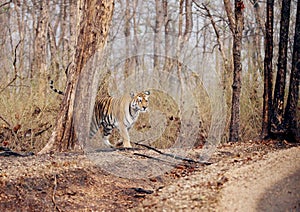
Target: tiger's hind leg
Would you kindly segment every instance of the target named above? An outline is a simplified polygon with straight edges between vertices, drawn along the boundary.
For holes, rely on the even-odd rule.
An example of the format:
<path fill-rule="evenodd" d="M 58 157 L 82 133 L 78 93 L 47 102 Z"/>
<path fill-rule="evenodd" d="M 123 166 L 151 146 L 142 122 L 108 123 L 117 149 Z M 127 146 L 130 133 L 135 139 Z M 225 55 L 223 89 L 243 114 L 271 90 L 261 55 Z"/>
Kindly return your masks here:
<path fill-rule="evenodd" d="M 109 147 L 114 148 L 114 146 L 110 143 L 109 138 L 109 136 L 103 136 L 103 141 L 105 145 Z"/>
<path fill-rule="evenodd" d="M 110 143 L 109 138 L 111 134 L 112 130 L 111 128 L 104 128 L 103 131 L 103 141 L 105 145 L 109 147 L 114 148 L 114 146 Z"/>

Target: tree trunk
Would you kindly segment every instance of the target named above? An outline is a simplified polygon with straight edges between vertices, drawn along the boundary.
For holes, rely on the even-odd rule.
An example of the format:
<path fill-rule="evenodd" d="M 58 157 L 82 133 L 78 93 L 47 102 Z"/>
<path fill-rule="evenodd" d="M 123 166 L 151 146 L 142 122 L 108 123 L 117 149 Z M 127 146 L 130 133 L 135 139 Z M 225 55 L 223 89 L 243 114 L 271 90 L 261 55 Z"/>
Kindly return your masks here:
<path fill-rule="evenodd" d="M 130 22 L 132 17 L 130 13 L 131 13 L 130 8 L 130 0 L 126 0 L 125 17 L 124 35 L 125 37 L 126 58 L 124 68 L 124 74 L 125 78 L 127 78 L 131 75 L 132 71 L 131 63 L 132 63 L 133 58 L 129 56 L 131 51 L 130 49 L 132 45 L 131 39 L 130 34 L 131 36 L 130 29 L 131 31 Z"/>
<path fill-rule="evenodd" d="M 164 50 L 165 50 L 164 56 L 165 54 L 164 63 L 164 70 L 168 71 L 168 73 L 171 69 L 172 63 L 172 61 L 170 57 L 171 46 L 170 33 L 170 22 L 171 20 L 169 16 L 170 16 L 168 10 L 168 2 L 167 0 L 163 0 L 163 7 L 164 25 L 165 46 Z"/>
<path fill-rule="evenodd" d="M 270 135 L 271 125 L 272 99 L 272 90 L 273 82 L 272 78 L 273 74 L 272 68 L 273 48 L 273 30 L 274 8 L 274 0 L 267 0 L 267 4 L 266 11 L 267 15 L 266 20 L 266 28 L 265 33 L 266 31 L 265 44 L 265 49 L 264 70 L 264 83 L 263 104 L 263 109 L 262 126 L 262 130 L 261 134 L 262 138 L 268 138 Z"/>
<path fill-rule="evenodd" d="M 291 0 L 283 0 L 282 3 L 281 17 L 280 28 L 280 37 L 279 46 L 277 75 L 276 79 L 274 95 L 273 102 L 273 108 L 271 128 L 271 133 L 279 133 L 283 131 L 283 118 L 284 102 L 285 86 L 286 82 L 287 60 L 288 35 L 289 30 L 290 10 Z"/>
<path fill-rule="evenodd" d="M 230 1 L 224 0 L 225 9 L 230 23 L 230 27 L 233 37 L 233 53 L 234 69 L 233 73 L 232 96 L 232 100 L 231 117 L 230 126 L 229 141 L 234 142 L 239 141 L 240 106 L 241 83 L 242 83 L 241 76 L 242 78 L 241 50 L 242 48 L 242 34 L 244 26 L 244 19 L 243 15 L 244 5 L 243 1 L 239 0 L 235 0 L 235 8 L 234 19 L 233 17 L 233 13 L 231 9 Z"/>
<path fill-rule="evenodd" d="M 46 76 L 47 64 L 46 59 L 47 61 L 46 55 L 47 57 L 47 34 L 49 19 L 49 1 L 40 1 L 38 6 L 40 10 L 36 31 L 36 35 L 34 43 L 34 57 L 32 63 L 32 69 L 33 73 L 37 74 L 38 78 L 39 95 L 41 96 L 41 99 L 46 99 L 45 97 L 47 80 Z"/>
<path fill-rule="evenodd" d="M 254 48 L 256 56 L 255 60 L 257 60 L 257 65 L 260 71 L 260 73 L 262 73 L 263 67 L 263 61 L 261 53 L 261 44 L 263 40 L 261 35 L 260 34 L 261 31 L 264 35 L 265 33 L 265 31 L 262 24 L 262 16 L 259 3 L 258 0 L 254 0 L 253 3 L 255 17 L 256 23 L 257 24 L 255 28 L 254 46 Z"/>
<path fill-rule="evenodd" d="M 77 149 L 76 147 L 79 147 L 79 142 L 75 135 L 73 118 L 75 98 L 75 94 L 79 78 L 84 66 L 91 57 L 95 54 L 97 50 L 101 50 L 105 45 L 108 34 L 109 27 L 112 17 L 114 4 L 113 0 L 83 0 L 82 15 L 80 19 L 80 28 L 76 46 L 76 50 L 72 65 L 69 68 L 67 74 L 67 84 L 64 98 L 61 107 L 61 109 L 58 115 L 57 123 L 48 143 L 39 153 L 46 153 L 52 150 L 57 151 L 63 151 Z M 96 72 L 96 69 L 90 71 Z"/>
<path fill-rule="evenodd" d="M 154 69 L 157 69 L 159 65 L 159 58 L 161 54 L 161 50 L 162 34 L 163 15 L 162 6 L 162 2 L 159 0 L 155 0 L 156 18 L 154 32 L 154 65 L 153 63 Z"/>
<path fill-rule="evenodd" d="M 193 27 L 192 10 L 192 2 L 193 4 L 192 0 L 185 0 L 185 17 L 186 15 L 185 24 L 184 41 L 184 42 L 188 41 L 191 35 L 191 34 Z"/>
<path fill-rule="evenodd" d="M 299 126 L 297 126 L 297 115 L 296 117 L 297 106 L 299 99 L 299 91 L 300 69 L 300 1 L 298 1 L 297 4 L 297 11 L 295 29 L 294 42 L 293 51 L 292 66 L 290 80 L 289 91 L 286 108 L 285 107 L 284 124 L 286 131 L 286 135 L 288 136 L 288 140 L 300 142 L 300 133 Z"/>

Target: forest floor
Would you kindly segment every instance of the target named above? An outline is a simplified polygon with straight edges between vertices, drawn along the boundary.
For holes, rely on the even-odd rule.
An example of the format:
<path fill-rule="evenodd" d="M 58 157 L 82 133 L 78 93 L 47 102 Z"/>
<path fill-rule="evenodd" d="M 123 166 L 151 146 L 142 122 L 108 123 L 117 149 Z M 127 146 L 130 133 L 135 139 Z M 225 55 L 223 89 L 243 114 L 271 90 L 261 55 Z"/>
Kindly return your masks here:
<path fill-rule="evenodd" d="M 24 157 L 0 157 L 0 211 L 129 211 L 191 211 L 197 209 L 203 211 L 300 211 L 300 146 L 281 141 L 257 142 L 250 141 L 241 143 L 231 143 L 218 147 L 210 159 L 210 164 L 193 164 L 186 162 L 179 164 L 171 170 L 160 176 L 147 179 L 127 179 L 111 175 L 92 163 L 85 155 L 76 153 L 65 153 Z M 188 155 L 192 158 L 198 156 L 200 149 L 195 149 Z"/>

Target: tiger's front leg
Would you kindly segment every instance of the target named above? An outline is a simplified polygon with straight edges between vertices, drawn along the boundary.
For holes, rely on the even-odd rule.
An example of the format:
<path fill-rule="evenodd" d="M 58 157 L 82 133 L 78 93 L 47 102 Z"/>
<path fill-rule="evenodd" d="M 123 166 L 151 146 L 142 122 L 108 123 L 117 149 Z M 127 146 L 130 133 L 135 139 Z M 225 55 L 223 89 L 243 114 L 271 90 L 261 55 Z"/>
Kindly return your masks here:
<path fill-rule="evenodd" d="M 132 148 L 132 145 L 130 143 L 130 139 L 128 131 L 126 127 L 124 126 L 120 126 L 120 134 L 123 140 L 123 147 L 128 148 Z"/>

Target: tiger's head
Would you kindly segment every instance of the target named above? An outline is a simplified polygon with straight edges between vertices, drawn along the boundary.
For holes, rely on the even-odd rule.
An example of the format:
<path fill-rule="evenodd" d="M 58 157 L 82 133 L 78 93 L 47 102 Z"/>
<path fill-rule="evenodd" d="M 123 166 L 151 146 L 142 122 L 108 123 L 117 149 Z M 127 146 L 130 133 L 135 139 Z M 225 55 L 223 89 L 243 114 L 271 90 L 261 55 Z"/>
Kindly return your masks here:
<path fill-rule="evenodd" d="M 131 91 L 130 95 L 132 99 L 131 104 L 131 108 L 132 108 L 136 111 L 146 112 L 146 111 L 148 107 L 149 103 L 148 99 L 150 94 L 150 91 L 145 91 L 135 94 L 132 92 Z"/>

